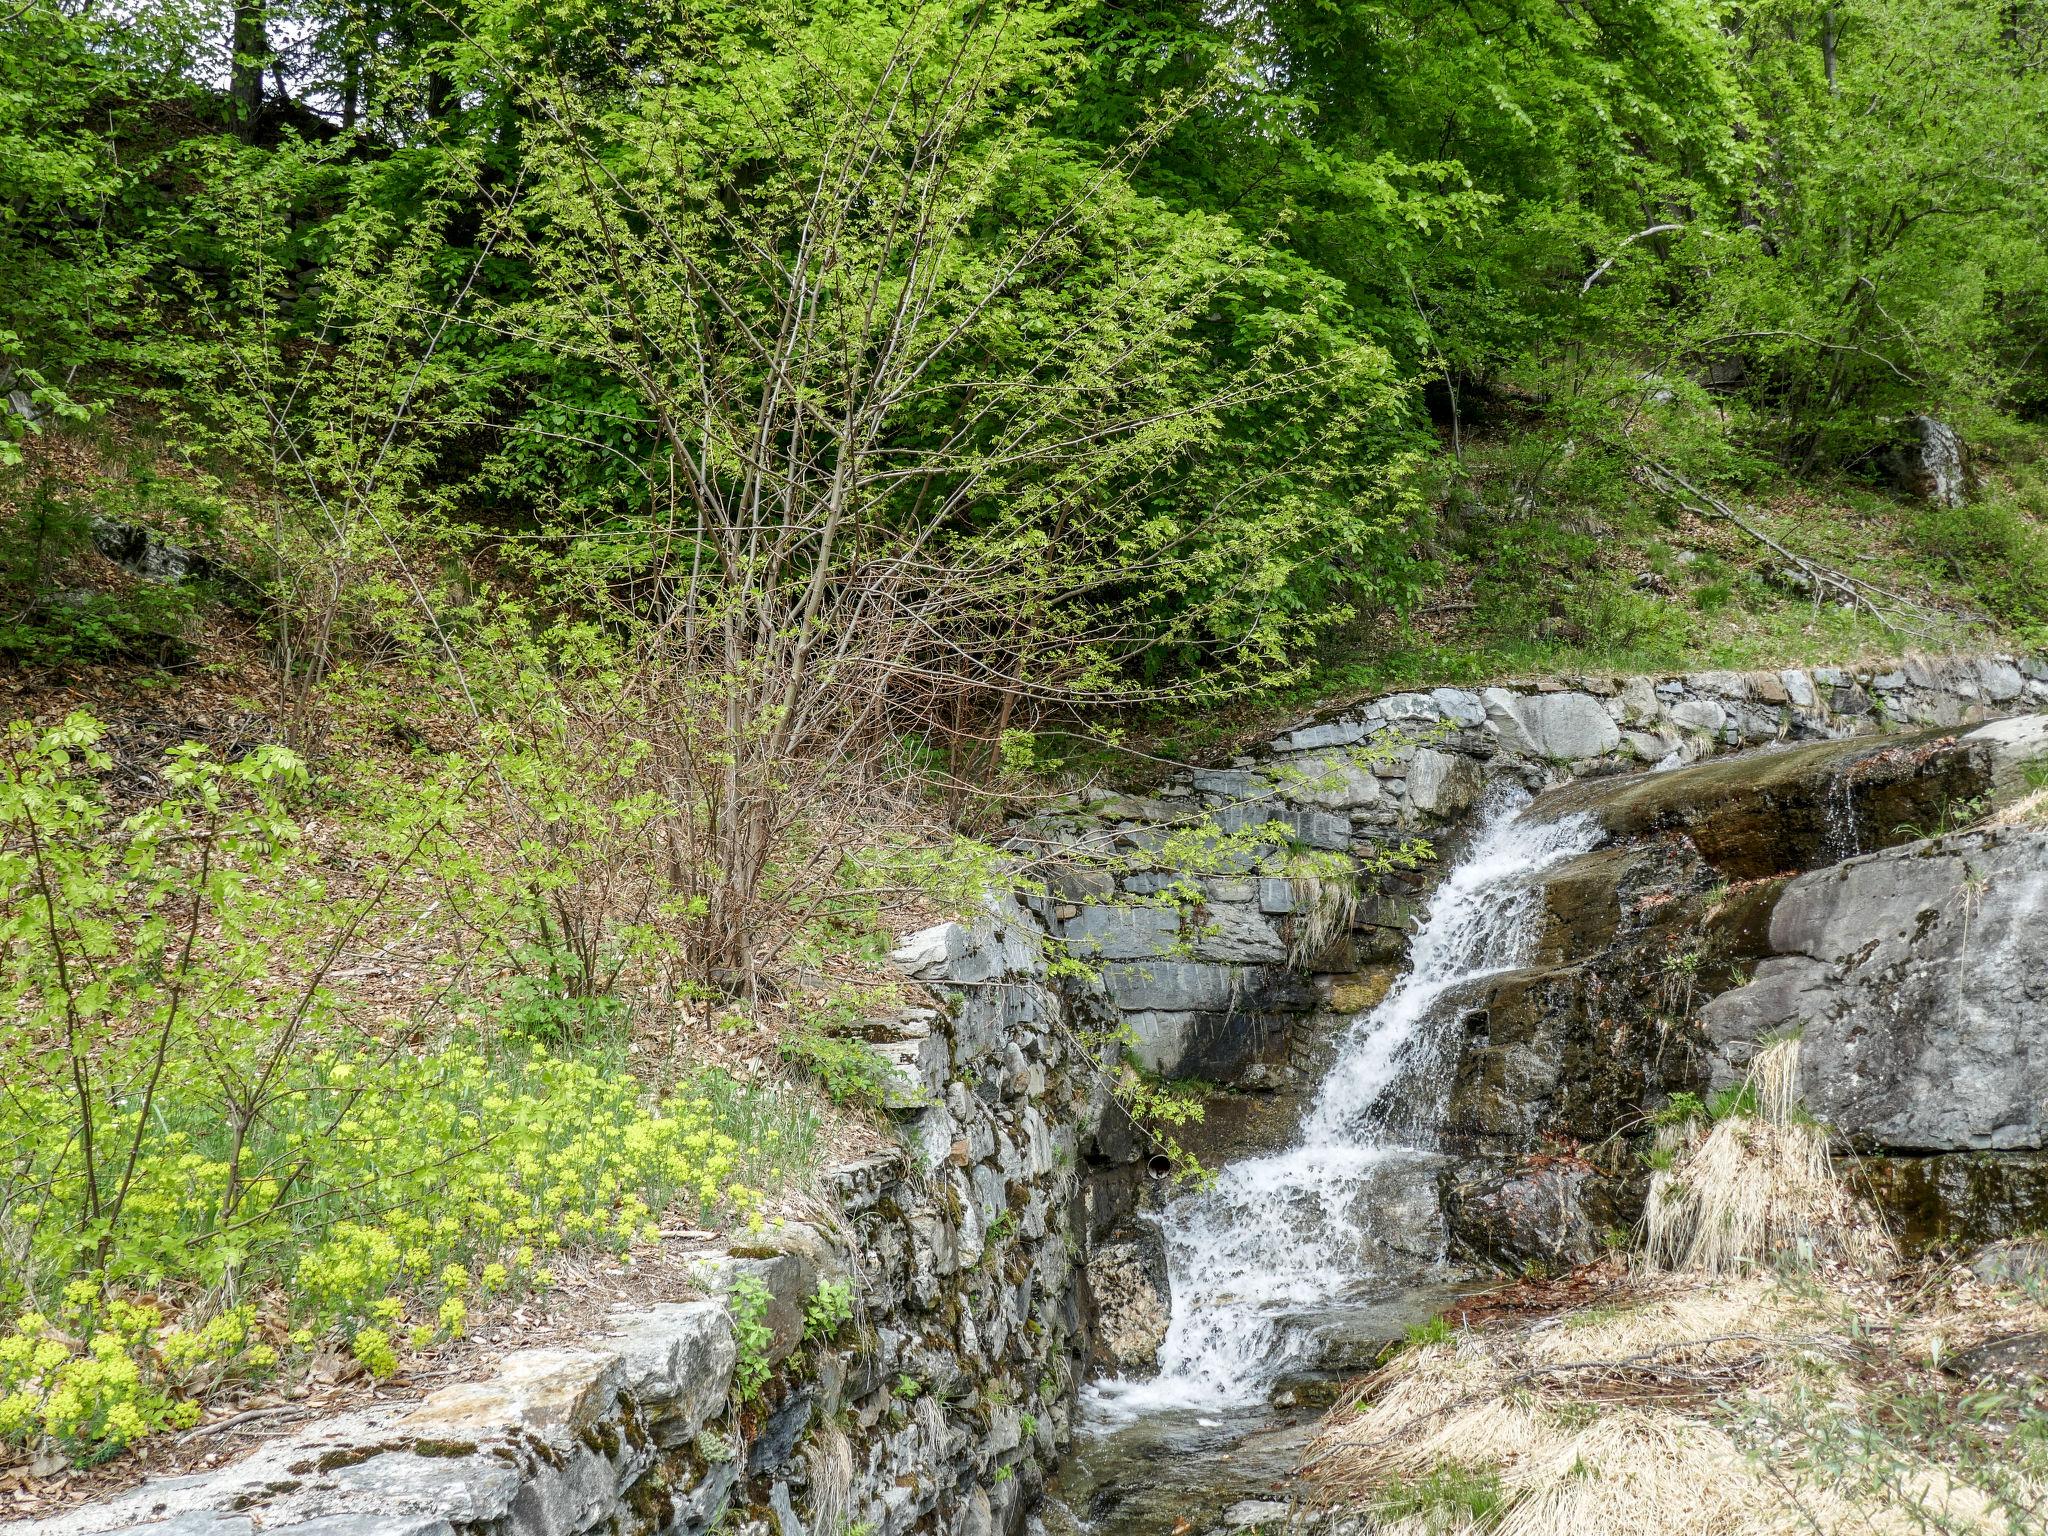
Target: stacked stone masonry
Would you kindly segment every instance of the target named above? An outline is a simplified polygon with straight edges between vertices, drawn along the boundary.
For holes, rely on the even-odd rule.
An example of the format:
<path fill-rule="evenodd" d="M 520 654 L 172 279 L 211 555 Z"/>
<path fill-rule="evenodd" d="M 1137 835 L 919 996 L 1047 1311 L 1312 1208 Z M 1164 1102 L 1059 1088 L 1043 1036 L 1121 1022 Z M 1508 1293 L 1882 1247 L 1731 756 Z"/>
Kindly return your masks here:
<path fill-rule="evenodd" d="M 1361 972 L 1399 958 L 1424 875 L 1397 871 L 1370 882 L 1341 932 L 1323 933 L 1308 919 L 1317 898 L 1314 883 L 1284 875 L 1279 848 L 1197 876 L 1171 866 L 1175 837 L 1204 824 L 1226 832 L 1277 823 L 1302 848 L 1368 856 L 1417 837 L 1452 846 L 1468 814 L 1505 785 L 1533 791 L 1571 779 L 1691 763 L 1724 751 L 1914 727 L 1960 725 L 2040 707 L 2048 698 L 2048 657 L 1906 658 L 1876 665 L 1626 678 L 1592 677 L 1524 685 L 1398 693 L 1298 724 L 1224 767 L 1183 772 L 1143 796 L 1095 791 L 1023 823 L 1011 845 L 1045 870 L 1052 896 L 1042 907 L 1051 934 L 1099 975 L 1098 1004 L 1128 1024 L 1141 1065 L 1164 1076 L 1238 1083 L 1287 1059 L 1292 1021 L 1358 988 Z"/>
<path fill-rule="evenodd" d="M 75 1536 L 128 1530 L 158 1536 L 457 1536 L 568 1536 L 597 1531 L 755 1536 L 901 1536 L 912 1529 L 952 1536 L 1021 1532 L 1050 1460 L 1069 1433 L 1073 1387 L 1082 1369 L 1076 1251 L 1068 1236 L 1076 1192 L 1077 1078 L 1056 1002 L 1044 989 L 1036 921 L 1012 901 L 970 926 L 951 924 L 915 937 L 898 958 L 943 1006 L 896 1022 L 894 1100 L 905 1149 L 832 1170 L 824 1193 L 829 1219 L 769 1227 L 697 1260 L 698 1299 L 617 1314 L 584 1348 L 516 1351 L 488 1379 L 317 1423 L 216 1472 L 159 1481 L 46 1522 L 0 1527 L 9 1536 Z M 766 1291 L 772 1377 L 756 1401 L 736 1402 L 737 1343 L 726 1296 L 749 1276 Z M 804 1304 L 825 1281 L 852 1282 L 856 1316 L 829 1341 L 805 1340 Z"/>

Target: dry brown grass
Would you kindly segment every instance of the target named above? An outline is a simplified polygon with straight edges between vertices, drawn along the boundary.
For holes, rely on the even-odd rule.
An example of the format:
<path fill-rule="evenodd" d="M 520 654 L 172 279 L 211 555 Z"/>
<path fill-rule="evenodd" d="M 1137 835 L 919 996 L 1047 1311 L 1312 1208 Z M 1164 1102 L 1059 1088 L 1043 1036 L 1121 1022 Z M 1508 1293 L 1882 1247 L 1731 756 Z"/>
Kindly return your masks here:
<path fill-rule="evenodd" d="M 1397 1357 L 1333 1415 L 1308 1464 L 1314 1497 L 1370 1515 L 1374 1536 L 1907 1536 L 2011 1536 L 2048 1497 L 2048 1461 L 2014 1462 L 2002 1453 L 2013 1425 L 1970 1421 L 1971 1383 L 1945 1376 L 1941 1363 L 1967 1341 L 2048 1323 L 2039 1299 L 1983 1286 L 1960 1269 L 1902 1272 L 1884 1229 L 1832 1173 L 1822 1132 L 1796 1114 L 1797 1041 L 1761 1052 L 1748 1085 L 1756 1111 L 1681 1131 L 1675 1164 L 1652 1185 L 1647 1263 L 1619 1276 L 1599 1301 L 1537 1319 L 1464 1332 Z M 1928 1438 L 1929 1404 L 1964 1432 Z"/>
<path fill-rule="evenodd" d="M 2048 789 L 2043 789 L 2001 808 L 1987 824 L 1994 827 L 2029 828 L 2048 827 Z"/>
<path fill-rule="evenodd" d="M 2021 1474 L 2003 1481 L 2006 1503 L 1973 1478 L 1980 1469 L 1945 1465 L 1910 1442 L 1885 1444 L 1886 1463 L 1866 1477 L 1843 1475 L 1830 1458 L 1839 1445 L 1881 1436 L 1895 1393 L 1945 1379 L 1932 1366 L 1954 1341 L 2048 1318 L 2039 1305 L 1965 1283 L 1945 1285 L 1935 1297 L 1873 1283 L 1794 1284 L 1772 1277 L 1653 1279 L 1639 1274 L 1622 1282 L 1604 1303 L 1504 1329 L 1470 1333 L 1408 1352 L 1368 1382 L 1356 1409 L 1338 1411 L 1311 1455 L 1312 1496 L 1376 1515 L 1374 1536 L 1838 1536 L 1942 1532 L 2010 1536 L 2010 1496 L 2048 1494 Z M 1449 1467 L 1493 1489 L 1492 1508 L 1410 1507 Z"/>
<path fill-rule="evenodd" d="M 1672 1166 L 1654 1173 L 1645 1208 L 1644 1258 L 1653 1267 L 1720 1275 L 1787 1260 L 1806 1266 L 1831 1259 L 1866 1268 L 1893 1262 L 1897 1252 L 1874 1212 L 1857 1200 L 1832 1170 L 1825 1129 L 1799 1117 L 1796 1100 L 1800 1041 L 1788 1038 L 1758 1052 L 1744 1087 L 1755 1113 L 1731 1115 L 1709 1126 L 1697 1121 L 1662 1131 L 1659 1145 L 1675 1157 Z"/>

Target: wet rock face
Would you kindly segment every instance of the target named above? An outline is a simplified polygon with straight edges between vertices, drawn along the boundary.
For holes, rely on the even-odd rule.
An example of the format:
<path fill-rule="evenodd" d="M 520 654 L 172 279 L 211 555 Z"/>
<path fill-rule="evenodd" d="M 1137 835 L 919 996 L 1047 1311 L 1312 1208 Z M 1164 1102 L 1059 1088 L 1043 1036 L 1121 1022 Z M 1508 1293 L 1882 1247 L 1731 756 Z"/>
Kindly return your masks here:
<path fill-rule="evenodd" d="M 1106 1373 L 1128 1376 L 1145 1376 L 1155 1366 L 1171 1320 L 1164 1252 L 1154 1230 L 1152 1239 L 1131 1238 L 1102 1245 L 1091 1257 L 1086 1272 L 1094 1309 L 1095 1365 Z"/>
<path fill-rule="evenodd" d="M 2048 752 L 2048 720 L 2030 715 L 1967 732 L 1819 744 L 1623 780 L 1576 783 L 1543 798 L 1539 811 L 1597 815 L 1615 841 L 1550 873 L 1544 884 L 1544 926 L 1528 968 L 1484 979 L 1458 998 L 1460 1040 L 1441 1118 L 1447 1150 L 1461 1160 L 1442 1190 L 1453 1243 L 1463 1252 L 1506 1267 L 1580 1262 L 1595 1236 L 1640 1214 L 1645 1118 L 1680 1090 L 1700 1094 L 1738 1082 L 1759 1043 L 1794 1028 L 1804 1032 L 1802 1095 L 1808 1108 L 1864 1152 L 2030 1151 L 2048 1143 L 2048 834 L 2012 833 L 1919 841 L 1909 809 L 1938 824 L 1956 800 L 1976 806 L 2020 792 L 2018 765 Z M 2048 1178 L 2026 1165 L 1895 1157 L 1872 1165 L 1872 1177 L 1915 1235 L 1982 1238 L 2048 1219 Z M 1858 843 L 1890 848 L 1847 859 Z"/>
<path fill-rule="evenodd" d="M 1700 1086 L 1706 1074 L 1704 1039 L 1685 1019 L 1694 996 L 1704 997 L 1739 958 L 1703 920 L 1703 904 L 1715 877 L 1682 841 L 1666 840 L 1639 847 L 1600 850 L 1565 864 L 1545 885 L 1545 923 L 1534 966 L 1486 979 L 1460 997 L 1461 1040 L 1443 1117 L 1447 1147 L 1457 1155 L 1514 1160 L 1563 1146 L 1600 1143 L 1675 1092 Z"/>
<path fill-rule="evenodd" d="M 1916 1246 L 1937 1242 L 1965 1246 L 1987 1243 L 2015 1234 L 2048 1231 L 2048 1152 L 2000 1153 L 1981 1152 L 1909 1157 L 1867 1157 L 1855 1160 L 1854 1173 L 1877 1202 L 1902 1240 Z"/>
<path fill-rule="evenodd" d="M 1968 763 L 1928 748 L 1936 773 L 1911 756 L 1917 736 L 1845 743 L 1835 738 L 1901 728 L 1951 728 L 2048 701 L 2048 660 L 2006 656 L 1903 661 L 1877 666 L 1693 674 L 1406 692 L 1369 700 L 1285 731 L 1222 766 L 1188 770 L 1139 795 L 1092 791 L 1016 826 L 1009 846 L 1048 871 L 1040 914 L 1050 934 L 1096 971 L 1103 1008 L 1131 1024 L 1143 1066 L 1162 1075 L 1234 1083 L 1272 1071 L 1290 1052 L 1288 1036 L 1319 1002 L 1302 977 L 1341 975 L 1396 960 L 1429 883 L 1428 871 L 1381 874 L 1338 903 L 1289 863 L 1283 845 L 1235 846 L 1203 868 L 1189 868 L 1191 840 L 1276 823 L 1301 847 L 1367 859 L 1419 834 L 1447 858 L 1476 808 L 1491 794 L 1536 790 L 1577 779 L 1620 841 L 1683 833 L 1723 877 L 1739 881 L 1804 868 L 1894 839 L 1900 824 L 1933 825 L 1947 805 L 1982 787 Z M 1718 763 L 1721 778 L 1619 777 L 1648 766 Z M 1782 745 L 1786 751 L 1728 759 L 1738 749 Z"/>
<path fill-rule="evenodd" d="M 1670 832 L 1684 835 L 1712 867 L 1729 880 L 1748 880 L 1816 866 L 1918 835 L 1912 828 L 1935 828 L 1952 809 L 1990 788 L 1991 753 L 1960 745 L 1952 733 L 1938 729 L 1873 742 L 1866 739 L 1813 743 L 1775 752 L 1728 757 L 1678 772 L 1572 784 L 1545 797 L 1546 814 L 1592 813 L 1615 840 L 1632 841 Z"/>
<path fill-rule="evenodd" d="M 1610 1227 L 1599 1220 L 1603 1210 L 1618 1203 L 1602 1196 L 1600 1177 L 1592 1168 L 1570 1162 L 1533 1168 L 1504 1170 L 1483 1162 L 1444 1179 L 1439 1192 L 1446 1219 L 1459 1250 L 1483 1264 L 1514 1269 L 1563 1269 L 1589 1262 L 1604 1252 Z"/>
<path fill-rule="evenodd" d="M 1771 916 L 1769 936 L 1773 952 L 1751 984 L 1717 997 L 1703 1012 L 1718 1084 L 1736 1080 L 1761 1040 L 1796 1029 L 1803 1039 L 1800 1093 L 1808 1108 L 1859 1148 L 1898 1151 L 2035 1150 L 2048 1141 L 2048 834 L 1975 834 L 1900 848 L 1803 876 L 1787 885 Z"/>

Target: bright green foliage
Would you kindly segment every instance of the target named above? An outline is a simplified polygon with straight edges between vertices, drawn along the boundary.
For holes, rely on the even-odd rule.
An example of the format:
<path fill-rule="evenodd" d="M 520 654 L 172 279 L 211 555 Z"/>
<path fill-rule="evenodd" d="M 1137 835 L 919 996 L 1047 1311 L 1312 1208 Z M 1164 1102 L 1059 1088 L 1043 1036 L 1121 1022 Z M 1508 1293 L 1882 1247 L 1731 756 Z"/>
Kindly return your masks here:
<path fill-rule="evenodd" d="M 1409 1326 L 1405 1335 L 1406 1342 L 1412 1349 L 1448 1343 L 1456 1336 L 1454 1330 L 1446 1316 L 1436 1315 L 1421 1323 Z"/>
<path fill-rule="evenodd" d="M 184 1354 L 249 1361 L 240 1324 L 211 1323 L 198 1346 L 177 1330 L 154 1334 L 154 1357 L 171 1376 L 101 1376 L 114 1346 L 141 1348 L 146 1327 L 91 1320 L 100 1293 L 134 1286 L 195 1298 L 282 1285 L 301 1330 L 354 1327 L 356 1355 L 373 1374 L 395 1369 L 394 1331 L 417 1297 L 427 1300 L 435 1331 L 461 1337 L 471 1293 L 548 1285 L 545 1256 L 563 1246 L 627 1251 L 654 1238 L 660 1213 L 679 1206 L 694 1219 L 751 1212 L 769 1183 L 805 1167 L 811 1132 L 799 1117 L 762 1111 L 759 1094 L 706 1075 L 656 1102 L 611 1060 L 526 1045 L 444 1043 L 396 1051 L 365 1026 L 328 964 L 365 913 L 329 896 L 297 852 L 298 828 L 284 802 L 301 774 L 290 754 L 266 748 L 223 766 L 194 746 L 173 752 L 161 801 L 116 822 L 82 774 L 105 765 L 96 722 L 79 715 L 47 733 L 16 725 L 0 753 L 0 942 L 6 954 L 4 1003 L 16 1022 L 0 1052 L 8 1093 L 0 1102 L 0 1234 L 25 1261 L 0 1286 L 0 1316 L 25 1317 L 67 1276 L 88 1326 L 65 1329 L 67 1365 L 39 1332 L 16 1390 L 41 1395 L 10 1408 L 10 1423 L 84 1444 L 132 1439 L 133 1417 L 106 1417 L 131 1397 L 145 1427 L 159 1427 Z M 428 841 L 431 817 L 384 850 L 399 868 Z"/>
<path fill-rule="evenodd" d="M 783 1036 L 776 1046 L 783 1060 L 812 1076 L 836 1103 L 879 1108 L 886 1103 L 897 1079 L 891 1065 L 865 1040 L 831 1033 L 814 1025 L 802 1025 Z"/>
<path fill-rule="evenodd" d="M 743 1274 L 736 1278 L 726 1298 L 734 1330 L 737 1351 L 734 1372 L 734 1398 L 737 1403 L 745 1405 L 759 1401 L 772 1370 L 769 1352 L 773 1342 L 773 1329 L 765 1320 L 771 1297 L 766 1284 L 757 1275 Z"/>
<path fill-rule="evenodd" d="M 388 1334 L 383 1329 L 365 1328 L 356 1332 L 351 1342 L 351 1353 L 373 1380 L 385 1380 L 398 1370 L 399 1359 Z"/>
<path fill-rule="evenodd" d="M 259 1371 L 276 1362 L 276 1352 L 249 1339 L 251 1319 L 247 1309 L 224 1311 L 200 1329 L 165 1328 L 157 1308 L 116 1299 L 104 1303 L 93 1285 L 81 1282 L 67 1287 L 55 1318 L 31 1310 L 14 1315 L 0 1338 L 0 1444 L 21 1445 L 46 1435 L 76 1460 L 90 1462 L 160 1429 L 189 1427 L 200 1416 L 199 1404 L 178 1391 L 197 1376 L 235 1370 Z"/>
<path fill-rule="evenodd" d="M 853 1287 L 850 1279 L 826 1279 L 821 1281 L 805 1305 L 805 1339 L 810 1342 L 829 1342 L 853 1316 Z"/>
<path fill-rule="evenodd" d="M 1403 1480 L 1378 1496 L 1374 1512 L 1383 1522 L 1411 1522 L 1415 1530 L 1446 1535 L 1492 1528 L 1506 1508 L 1511 1497 L 1503 1487 L 1498 1469 L 1445 1462 L 1418 1478 Z"/>

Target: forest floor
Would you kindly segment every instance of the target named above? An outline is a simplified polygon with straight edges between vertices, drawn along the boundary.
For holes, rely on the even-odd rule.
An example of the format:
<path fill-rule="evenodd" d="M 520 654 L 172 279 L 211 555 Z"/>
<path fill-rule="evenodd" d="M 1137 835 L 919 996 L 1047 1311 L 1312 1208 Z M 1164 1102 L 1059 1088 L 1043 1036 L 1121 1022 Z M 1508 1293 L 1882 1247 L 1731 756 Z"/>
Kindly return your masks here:
<path fill-rule="evenodd" d="M 1423 550 L 1430 575 L 1406 616 L 1362 614 L 1332 634 L 1300 680 L 1202 713 L 1139 721 L 1133 734 L 1149 751 L 1200 759 L 1264 737 L 1305 715 L 1396 690 L 1561 677 L 1842 664 L 1918 651 L 1971 651 L 2048 643 L 2048 463 L 2031 455 L 1982 466 L 1976 500 L 1960 510 L 1922 507 L 1862 478 L 1772 479 L 1731 504 L 1743 521 L 1797 555 L 1854 578 L 1889 598 L 1872 607 L 1822 600 L 1784 556 L 1725 517 L 1706 515 L 1638 480 L 1606 476 L 1532 497 L 1512 440 L 1468 441 L 1462 465 L 1442 495 Z"/>

